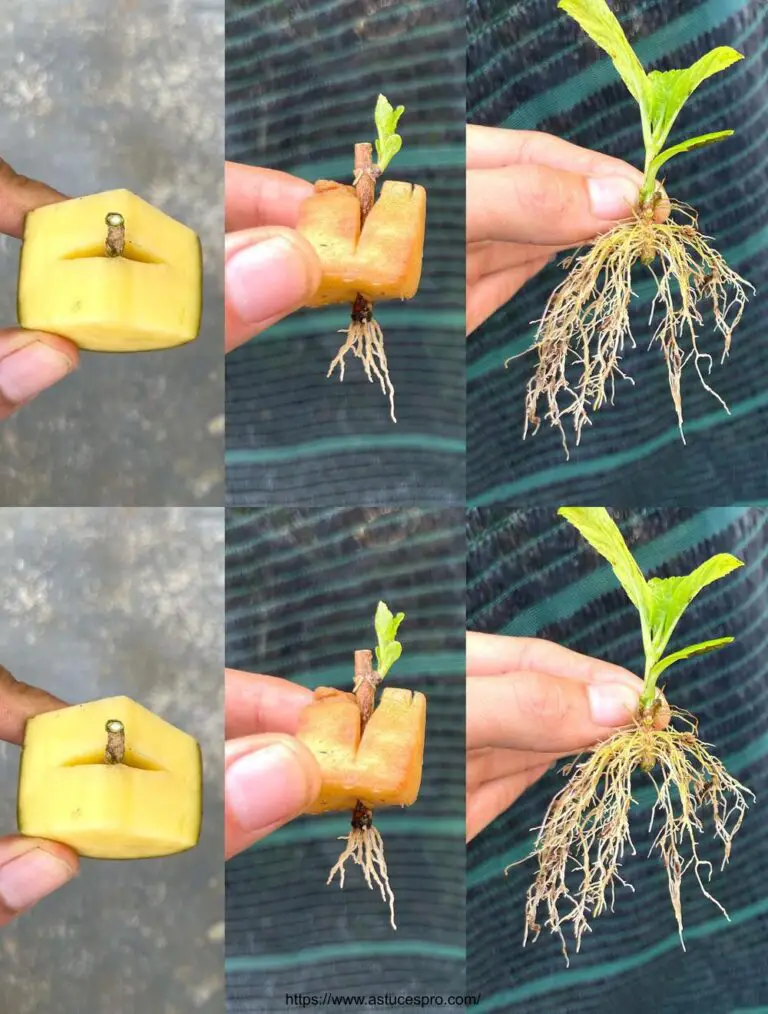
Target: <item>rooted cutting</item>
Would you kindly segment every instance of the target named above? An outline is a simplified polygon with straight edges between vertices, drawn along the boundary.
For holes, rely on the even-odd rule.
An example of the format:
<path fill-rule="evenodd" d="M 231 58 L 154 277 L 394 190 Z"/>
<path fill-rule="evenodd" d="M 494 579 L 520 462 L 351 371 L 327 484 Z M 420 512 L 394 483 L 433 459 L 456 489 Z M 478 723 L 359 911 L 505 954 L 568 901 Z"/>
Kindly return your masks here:
<path fill-rule="evenodd" d="M 328 884 L 339 874 L 340 887 L 344 887 L 346 862 L 350 859 L 361 868 L 369 888 L 378 888 L 382 898 L 389 905 L 391 926 L 395 929 L 394 894 L 390 886 L 382 836 L 373 823 L 373 809 L 385 806 L 408 806 L 416 801 L 421 783 L 426 721 L 426 700 L 423 694 L 395 688 L 385 689 L 377 707 L 375 697 L 378 685 L 401 654 L 402 646 L 395 636 L 404 614 L 393 615 L 384 603 L 380 602 L 375 615 L 377 669 L 372 669 L 372 652 L 363 649 L 355 652 L 354 694 L 330 688 L 318 688 L 310 705 L 302 712 L 297 737 L 312 751 L 321 769 L 322 781 L 320 792 L 306 812 L 315 814 L 332 811 L 352 810 L 351 831 L 344 837 L 345 847 L 328 875 Z"/>
<path fill-rule="evenodd" d="M 633 774 L 638 770 L 648 776 L 655 796 L 650 819 L 651 830 L 658 819 L 659 827 L 648 854 L 658 851 L 666 871 L 671 902 L 684 949 L 681 885 L 684 874 L 691 869 L 703 894 L 728 916 L 706 886 L 712 876 L 712 863 L 701 856 L 698 837 L 704 832 L 706 817 L 722 845 L 722 870 L 730 858 L 733 840 L 747 811 L 751 791 L 732 776 L 699 738 L 696 717 L 672 706 L 668 725 L 660 728 L 659 715 L 666 704 L 657 686 L 660 675 L 673 663 L 722 648 L 734 640 L 728 636 L 694 644 L 665 655 L 670 638 L 686 607 L 703 588 L 743 565 L 730 554 L 716 554 L 687 576 L 646 580 L 605 508 L 560 508 L 560 512 L 609 563 L 640 615 L 646 665 L 643 689 L 632 725 L 615 733 L 584 758 L 576 758 L 563 769 L 570 779 L 550 803 L 534 845 L 539 870 L 527 894 L 524 941 L 537 938 L 543 927 L 558 936 L 568 963 L 566 932 L 569 925 L 578 951 L 591 921 L 613 907 L 617 885 L 631 887 L 623 872 L 624 858 L 635 853 L 630 831 Z"/>
<path fill-rule="evenodd" d="M 539 362 L 527 388 L 525 430 L 537 431 L 543 418 L 561 433 L 567 457 L 566 423 L 572 424 L 577 445 L 591 414 L 613 400 L 616 379 L 629 379 L 622 364 L 626 346 L 636 347 L 628 316 L 632 297 L 632 269 L 638 262 L 649 269 L 657 289 L 650 308 L 649 324 L 660 313 L 649 344 L 658 344 L 663 354 L 681 436 L 684 443 L 681 377 L 685 365 L 692 360 L 703 387 L 729 409 L 707 380 L 714 357 L 701 348 L 698 333 L 704 323 L 703 308 L 709 303 L 715 329 L 722 338 L 722 361 L 729 353 L 733 332 L 741 320 L 751 285 L 731 268 L 699 230 L 695 209 L 667 199 L 657 177 L 661 168 L 676 155 L 729 138 L 735 131 L 723 130 L 692 138 L 665 148 L 671 129 L 689 96 L 706 80 L 744 57 L 730 46 L 717 47 L 687 69 L 646 73 L 605 0 L 560 0 L 559 4 L 608 55 L 640 109 L 645 152 L 644 179 L 636 208 L 627 208 L 628 221 L 618 225 L 562 262 L 571 271 L 551 295 L 537 329 L 535 343 Z"/>

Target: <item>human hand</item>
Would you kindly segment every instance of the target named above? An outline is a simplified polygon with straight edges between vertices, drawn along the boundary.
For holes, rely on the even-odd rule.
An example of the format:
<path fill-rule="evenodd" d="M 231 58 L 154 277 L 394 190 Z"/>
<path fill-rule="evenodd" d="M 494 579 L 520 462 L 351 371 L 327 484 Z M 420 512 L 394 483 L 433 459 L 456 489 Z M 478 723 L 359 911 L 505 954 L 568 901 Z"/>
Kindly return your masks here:
<path fill-rule="evenodd" d="M 61 887 L 79 873 L 79 862 L 77 854 L 65 845 L 48 840 L 16 835 L 0 837 L 0 926 L 6 925 L 55 890 Z M 16 681 L 4 667 L 0 666 L 0 740 L 21 746 L 26 721 L 35 715 L 54 710 L 64 706 L 63 702 L 44 691 Z"/>
<path fill-rule="evenodd" d="M 546 640 L 467 633 L 467 841 L 471 839 L 508 807 L 560 757 L 576 754 L 607 738 L 617 728 L 632 723 L 643 681 L 622 667 L 588 657 Z M 669 711 L 663 706 L 655 720 L 660 729 L 668 723 Z"/>
<path fill-rule="evenodd" d="M 312 184 L 282 172 L 228 162 L 225 171 L 225 339 L 226 351 L 230 351 L 305 304 L 318 287 L 321 276 L 320 262 L 314 249 L 295 229 L 301 204 L 312 192 Z"/>
<path fill-rule="evenodd" d="M 227 669 L 226 673 L 225 732 L 225 855 L 229 858 L 301 814 L 318 795 L 321 783 L 320 769 L 313 755 L 295 736 L 301 711 L 313 700 L 310 690 L 282 679 Z"/>
<path fill-rule="evenodd" d="M 0 421 L 6 419 L 44 390 L 62 379 L 77 367 L 79 360 L 77 346 L 61 336 L 15 328 L 0 329 Z M 64 199 L 62 195 L 44 184 L 17 174 L 7 163 L 0 159 L 0 233 L 21 239 L 25 214 L 38 207 Z"/>
<path fill-rule="evenodd" d="M 467 254 L 466 261 L 467 283 L 466 317 L 468 334 L 511 298 L 562 249 L 584 244 L 632 215 L 643 177 L 641 172 L 621 160 L 597 153 L 544 133 L 468 125 L 467 130 Z M 670 210 L 664 201 L 657 209 L 656 216 L 662 221 Z"/>

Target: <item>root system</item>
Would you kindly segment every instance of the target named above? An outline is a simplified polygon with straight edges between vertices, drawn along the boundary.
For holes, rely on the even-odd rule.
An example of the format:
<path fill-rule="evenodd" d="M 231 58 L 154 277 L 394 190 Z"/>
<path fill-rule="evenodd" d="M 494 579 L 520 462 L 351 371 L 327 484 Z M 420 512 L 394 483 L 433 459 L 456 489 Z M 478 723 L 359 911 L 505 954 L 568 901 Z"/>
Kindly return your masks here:
<path fill-rule="evenodd" d="M 536 939 L 541 931 L 540 908 L 544 916 L 544 927 L 559 937 L 568 963 L 565 932 L 569 924 L 578 952 L 584 932 L 590 929 L 590 921 L 614 906 L 616 884 L 633 889 L 622 873 L 625 853 L 635 854 L 629 823 L 633 773 L 638 767 L 649 776 L 656 792 L 648 829 L 660 822 L 648 854 L 658 851 L 666 870 L 671 901 L 684 949 L 681 886 L 683 876 L 691 869 L 704 895 L 728 917 L 724 908 L 707 889 L 713 865 L 700 856 L 697 836 L 704 831 L 702 817 L 707 814 L 723 850 L 721 870 L 730 858 L 733 839 L 741 825 L 752 792 L 734 778 L 698 737 L 696 720 L 687 713 L 672 708 L 672 719 L 683 728 L 656 729 L 652 707 L 630 728 L 618 732 L 597 747 L 585 760 L 577 758 L 563 769 L 571 778 L 551 803 L 537 835 L 534 852 L 538 860 L 538 873 L 527 894 L 525 937 Z"/>
<path fill-rule="evenodd" d="M 577 251 L 562 264 L 571 271 L 551 296 L 537 330 L 535 344 L 539 362 L 527 389 L 525 433 L 537 430 L 541 423 L 541 402 L 545 420 L 560 431 L 568 455 L 565 427 L 569 416 L 578 443 L 591 414 L 614 399 L 616 378 L 630 380 L 621 365 L 626 345 L 636 347 L 630 328 L 629 308 L 632 296 L 632 267 L 639 261 L 651 270 L 656 287 L 649 320 L 652 325 L 657 309 L 660 317 L 649 344 L 658 343 L 666 362 L 670 388 L 681 433 L 683 437 L 683 412 L 680 386 L 683 367 L 692 359 L 702 385 L 728 410 L 727 405 L 707 381 L 714 359 L 700 348 L 697 332 L 703 322 L 701 306 L 710 303 L 716 329 L 722 339 L 722 361 L 728 355 L 734 329 L 738 326 L 747 301 L 746 289 L 755 289 L 735 272 L 699 231 L 694 209 L 673 202 L 668 221 L 656 222 L 652 207 L 636 213 L 633 221 L 617 225 L 582 252 Z"/>
<path fill-rule="evenodd" d="M 389 398 L 391 421 L 396 422 L 394 403 L 394 390 L 389 374 L 382 330 L 370 313 L 362 317 L 353 313 L 349 328 L 339 332 L 346 335 L 346 339 L 330 365 L 327 376 L 331 376 L 338 365 L 340 372 L 340 381 L 344 380 L 346 354 L 350 352 L 361 361 L 369 381 L 378 380 L 383 394 Z"/>
<path fill-rule="evenodd" d="M 329 873 L 327 884 L 331 883 L 338 871 L 341 889 L 344 887 L 346 861 L 350 859 L 361 868 L 369 888 L 378 887 L 382 900 L 389 904 L 391 928 L 396 929 L 394 906 L 394 896 L 389 882 L 383 842 L 380 832 L 372 825 L 359 827 L 354 825 L 348 835 L 339 839 L 347 842 L 338 860 Z"/>

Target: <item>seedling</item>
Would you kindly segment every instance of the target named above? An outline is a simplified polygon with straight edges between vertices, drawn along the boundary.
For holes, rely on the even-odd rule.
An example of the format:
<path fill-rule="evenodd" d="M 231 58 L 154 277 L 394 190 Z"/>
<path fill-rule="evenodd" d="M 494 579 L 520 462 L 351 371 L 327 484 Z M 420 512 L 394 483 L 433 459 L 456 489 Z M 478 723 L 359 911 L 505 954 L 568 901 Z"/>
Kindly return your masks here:
<path fill-rule="evenodd" d="M 402 647 L 396 636 L 405 614 L 394 615 L 383 602 L 379 602 L 374 621 L 377 638 L 375 671 L 371 650 L 355 651 L 353 694 L 330 688 L 317 688 L 313 703 L 303 711 L 297 736 L 314 754 L 321 768 L 322 783 L 319 795 L 307 811 L 311 813 L 345 810 L 352 811 L 351 831 L 340 839 L 346 843 L 326 882 L 330 884 L 338 873 L 340 886 L 344 887 L 347 860 L 351 860 L 361 868 L 369 889 L 378 888 L 382 898 L 389 905 L 391 925 L 395 929 L 394 894 L 390 886 L 382 836 L 373 823 L 373 807 L 413 804 L 418 795 L 422 769 L 426 714 L 426 702 L 424 695 L 390 687 L 382 693 L 378 707 L 375 699 L 378 686 L 400 656 Z"/>
<path fill-rule="evenodd" d="M 538 430 L 541 422 L 539 405 L 544 400 L 546 420 L 560 431 L 568 457 L 565 425 L 569 416 L 578 442 L 591 414 L 613 399 L 616 378 L 629 379 L 621 363 L 626 343 L 635 348 L 629 317 L 632 269 L 638 261 L 650 270 L 657 289 L 650 308 L 650 324 L 658 307 L 661 316 L 649 344 L 659 343 L 666 362 L 670 389 L 683 442 L 683 412 L 680 386 L 683 367 L 692 359 L 702 385 L 728 410 L 728 406 L 704 378 L 712 369 L 713 357 L 699 348 L 697 329 L 704 323 L 700 304 L 711 303 L 715 326 L 723 339 L 723 362 L 747 302 L 746 288 L 755 289 L 732 269 L 699 231 L 696 209 L 667 199 L 657 177 L 663 165 L 679 154 L 730 138 L 734 130 L 715 131 L 666 147 L 670 132 L 687 99 L 705 80 L 744 58 L 730 46 L 716 47 L 687 69 L 645 72 L 606 0 L 561 0 L 558 4 L 610 57 L 618 73 L 639 106 L 645 150 L 644 179 L 636 208 L 628 209 L 632 218 L 597 238 L 589 247 L 568 257 L 562 264 L 571 271 L 550 297 L 536 332 L 537 368 L 527 388 L 525 433 Z M 657 211 L 666 202 L 670 214 L 666 221 L 659 221 Z M 573 382 L 568 376 L 570 364 L 578 364 L 579 378 Z"/>
<path fill-rule="evenodd" d="M 607 561 L 639 614 L 645 659 L 645 675 L 638 708 L 631 725 L 613 734 L 583 759 L 576 757 L 562 771 L 571 778 L 551 801 L 535 841 L 533 854 L 538 860 L 538 873 L 527 894 L 524 943 L 540 934 L 539 909 L 544 908 L 544 926 L 559 937 L 568 964 L 565 930 L 570 923 L 577 953 L 591 920 L 613 908 L 616 884 L 632 888 L 621 871 L 625 851 L 635 854 L 629 827 L 633 772 L 637 769 L 649 776 L 656 796 L 651 812 L 650 829 L 658 817 L 661 823 L 648 855 L 656 849 L 666 868 L 669 892 L 684 950 L 680 881 L 691 868 L 702 891 L 727 917 L 727 912 L 705 887 L 712 875 L 712 864 L 700 857 L 697 837 L 704 829 L 702 815 L 710 810 L 715 835 L 723 844 L 722 870 L 730 857 L 732 843 L 748 808 L 746 798 L 754 794 L 732 776 L 699 738 L 696 717 L 666 704 L 658 687 L 658 679 L 672 664 L 725 647 L 735 639 L 728 636 L 702 642 L 665 654 L 672 635 L 687 606 L 703 588 L 743 565 L 731 554 L 716 554 L 687 576 L 645 579 L 617 527 L 604 508 L 562 508 L 558 510 Z M 666 728 L 659 728 L 659 714 L 668 706 L 671 720 Z"/>
<path fill-rule="evenodd" d="M 352 306 L 350 326 L 340 332 L 346 335 L 346 339 L 329 366 L 328 377 L 339 367 L 340 381 L 344 378 L 346 353 L 350 352 L 361 361 L 369 381 L 378 380 L 382 392 L 389 397 L 391 421 L 396 422 L 394 402 L 394 387 L 390 379 L 382 329 L 373 316 L 373 303 L 359 292 Z M 378 135 L 375 143 L 377 158 L 376 164 L 372 165 L 370 144 L 364 143 L 355 146 L 355 172 L 353 182 L 360 202 L 362 226 L 374 205 L 376 182 L 402 146 L 402 138 L 396 131 L 399 120 L 406 108 L 401 104 L 394 109 L 384 95 L 379 93 L 374 114 L 374 120 Z"/>

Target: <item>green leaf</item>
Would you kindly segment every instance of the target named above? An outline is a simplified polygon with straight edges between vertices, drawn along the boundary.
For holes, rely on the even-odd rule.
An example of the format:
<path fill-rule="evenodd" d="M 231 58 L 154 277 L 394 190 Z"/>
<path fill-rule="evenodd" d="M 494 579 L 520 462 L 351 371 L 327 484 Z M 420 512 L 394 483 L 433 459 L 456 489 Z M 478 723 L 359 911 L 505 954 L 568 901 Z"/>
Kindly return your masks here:
<path fill-rule="evenodd" d="M 378 642 L 376 649 L 377 671 L 382 680 L 390 668 L 399 658 L 402 652 L 402 645 L 396 639 L 398 629 L 406 614 L 401 612 L 394 616 L 384 602 L 379 601 L 375 615 L 374 624 Z"/>
<path fill-rule="evenodd" d="M 724 130 L 696 137 L 673 146 L 660 153 L 650 164 L 650 170 L 655 177 L 663 164 L 676 155 L 729 138 L 734 134 L 734 130 Z"/>
<path fill-rule="evenodd" d="M 648 583 L 652 603 L 650 625 L 654 662 L 664 651 L 674 629 L 685 610 L 702 589 L 736 569 L 743 566 L 743 562 L 730 554 L 716 554 L 687 576 L 651 579 Z"/>
<path fill-rule="evenodd" d="M 581 534 L 610 564 L 615 574 L 631 601 L 639 611 L 643 622 L 649 617 L 651 601 L 646 580 L 625 542 L 623 535 L 604 507 L 561 507 L 557 512 L 578 529 Z"/>
<path fill-rule="evenodd" d="M 616 69 L 626 86 L 644 111 L 648 103 L 647 77 L 641 63 L 631 47 L 619 22 L 604 0 L 560 0 L 557 6 L 571 16 L 597 45 L 609 55 Z"/>
<path fill-rule="evenodd" d="M 396 132 L 398 122 L 405 108 L 403 105 L 393 108 L 383 94 L 379 94 L 376 105 L 374 117 L 378 135 L 375 144 L 377 156 L 377 166 L 382 173 L 391 160 L 402 147 L 402 138 Z"/>
<path fill-rule="evenodd" d="M 723 46 L 712 50 L 687 69 L 651 72 L 647 77 L 654 156 L 661 149 L 676 119 L 688 98 L 704 80 L 726 69 L 744 56 L 731 47 Z"/>
<path fill-rule="evenodd" d="M 650 674 L 655 682 L 664 670 L 674 663 L 699 655 L 705 654 L 719 649 L 733 642 L 735 637 L 727 636 L 691 645 L 679 650 L 658 661 L 653 667 Z"/>

